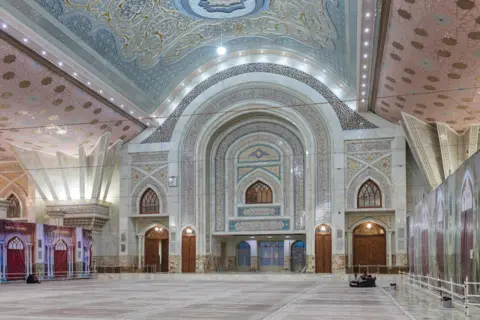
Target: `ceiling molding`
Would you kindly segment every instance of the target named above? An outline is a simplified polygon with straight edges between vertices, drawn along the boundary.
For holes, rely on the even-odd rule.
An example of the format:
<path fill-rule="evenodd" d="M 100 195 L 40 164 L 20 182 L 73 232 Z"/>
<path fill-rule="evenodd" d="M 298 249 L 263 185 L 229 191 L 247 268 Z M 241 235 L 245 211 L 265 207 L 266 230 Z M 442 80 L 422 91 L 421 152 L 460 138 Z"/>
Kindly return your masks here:
<path fill-rule="evenodd" d="M 383 0 L 385 1 L 379 2 L 381 7 L 380 12 L 381 16 L 379 24 L 379 28 L 375 28 L 376 32 L 378 32 L 377 40 L 376 53 L 372 58 L 375 63 L 373 75 L 370 87 L 371 89 L 370 93 L 370 97 L 367 109 L 375 113 L 375 108 L 378 90 L 378 86 L 379 82 L 381 69 L 383 61 L 383 57 L 384 49 L 386 41 L 386 36 L 388 29 L 390 14 L 391 0 Z"/>

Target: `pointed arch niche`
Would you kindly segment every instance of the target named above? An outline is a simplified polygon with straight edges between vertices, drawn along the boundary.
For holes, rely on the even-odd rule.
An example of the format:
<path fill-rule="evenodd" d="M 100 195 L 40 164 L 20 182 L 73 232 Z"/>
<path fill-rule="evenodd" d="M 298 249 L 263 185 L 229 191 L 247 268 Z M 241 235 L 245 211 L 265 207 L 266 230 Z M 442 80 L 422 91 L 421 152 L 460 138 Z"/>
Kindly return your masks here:
<path fill-rule="evenodd" d="M 159 214 L 160 212 L 160 203 L 159 198 L 156 192 L 151 188 L 147 188 L 143 193 L 140 199 L 139 213 L 142 214 Z"/>
<path fill-rule="evenodd" d="M 12 193 L 7 199 L 10 203 L 8 208 L 7 211 L 7 218 L 21 218 L 22 215 L 20 202 L 18 198 Z"/>
<path fill-rule="evenodd" d="M 360 187 L 357 193 L 357 208 L 382 208 L 382 194 L 380 189 L 378 185 L 371 179 L 367 179 Z"/>
<path fill-rule="evenodd" d="M 267 184 L 259 180 L 250 185 L 247 189 L 245 193 L 245 204 L 269 204 L 273 203 L 273 192 L 271 187 Z"/>

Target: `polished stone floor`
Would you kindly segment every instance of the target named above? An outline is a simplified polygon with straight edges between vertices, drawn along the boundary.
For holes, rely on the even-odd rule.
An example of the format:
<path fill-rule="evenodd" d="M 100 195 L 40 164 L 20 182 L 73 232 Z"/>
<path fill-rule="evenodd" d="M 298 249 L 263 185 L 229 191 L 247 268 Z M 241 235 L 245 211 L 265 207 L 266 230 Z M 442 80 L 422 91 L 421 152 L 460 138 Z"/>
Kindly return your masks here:
<path fill-rule="evenodd" d="M 349 288 L 346 281 L 332 277 L 286 278 L 257 274 L 241 278 L 225 276 L 220 280 L 213 277 L 170 277 L 149 279 L 130 279 L 116 280 L 108 279 L 47 282 L 36 285 L 27 285 L 23 283 L 0 285 L 0 319 L 134 319 L 270 319 L 274 320 L 293 319 L 297 320 L 310 319 L 365 319 L 378 320 L 382 319 L 395 320 L 418 319 L 463 319 L 459 310 L 447 311 L 439 309 L 439 303 L 430 298 L 424 300 L 404 290 L 392 291 L 388 288 Z"/>

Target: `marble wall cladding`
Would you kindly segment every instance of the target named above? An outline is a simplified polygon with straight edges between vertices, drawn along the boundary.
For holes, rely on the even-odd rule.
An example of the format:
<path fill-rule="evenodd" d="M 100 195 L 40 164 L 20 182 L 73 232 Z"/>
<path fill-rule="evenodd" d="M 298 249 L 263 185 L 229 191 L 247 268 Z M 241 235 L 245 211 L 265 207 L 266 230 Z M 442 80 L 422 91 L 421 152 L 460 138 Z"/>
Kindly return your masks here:
<path fill-rule="evenodd" d="M 227 270 L 235 270 L 236 268 L 236 256 L 228 256 L 227 259 Z"/>
<path fill-rule="evenodd" d="M 257 271 L 258 269 L 258 257 L 256 256 L 252 256 L 251 259 L 251 268 L 253 271 Z"/>
<path fill-rule="evenodd" d="M 196 258 L 196 273 L 203 273 L 205 272 L 206 256 L 201 255 L 197 255 Z"/>
<path fill-rule="evenodd" d="M 177 255 L 169 255 L 169 273 L 180 273 L 181 271 L 181 256 Z"/>
<path fill-rule="evenodd" d="M 216 272 L 216 266 L 218 261 L 218 257 L 213 255 L 208 255 L 206 256 L 205 257 L 204 273 Z"/>
<path fill-rule="evenodd" d="M 291 268 L 291 257 L 289 256 L 285 256 L 284 259 L 284 269 L 286 270 L 290 270 Z"/>
<path fill-rule="evenodd" d="M 306 272 L 309 273 L 315 273 L 315 256 L 313 255 L 307 255 L 306 260 Z"/>
<path fill-rule="evenodd" d="M 35 269 L 37 274 L 40 279 L 44 279 L 43 278 L 45 274 L 45 265 L 42 263 L 39 263 L 35 264 Z"/>
<path fill-rule="evenodd" d="M 92 260 L 94 265 L 99 266 L 118 266 L 120 265 L 119 260 L 119 256 L 94 256 Z"/>
<path fill-rule="evenodd" d="M 407 254 L 405 253 L 401 253 L 403 254 L 398 254 L 394 255 L 394 262 L 396 266 L 408 267 L 408 261 Z"/>
<path fill-rule="evenodd" d="M 78 274 L 82 273 L 83 269 L 83 262 L 78 262 L 78 261 L 75 263 L 75 267 L 74 271 L 77 275 Z M 38 273 L 38 268 L 37 271 Z"/>
<path fill-rule="evenodd" d="M 119 265 L 122 267 L 131 267 L 133 266 L 138 267 L 138 256 L 134 255 L 125 255 L 123 256 L 119 256 Z"/>
<path fill-rule="evenodd" d="M 345 255 L 341 254 L 336 254 L 332 256 L 332 273 L 345 273 Z"/>

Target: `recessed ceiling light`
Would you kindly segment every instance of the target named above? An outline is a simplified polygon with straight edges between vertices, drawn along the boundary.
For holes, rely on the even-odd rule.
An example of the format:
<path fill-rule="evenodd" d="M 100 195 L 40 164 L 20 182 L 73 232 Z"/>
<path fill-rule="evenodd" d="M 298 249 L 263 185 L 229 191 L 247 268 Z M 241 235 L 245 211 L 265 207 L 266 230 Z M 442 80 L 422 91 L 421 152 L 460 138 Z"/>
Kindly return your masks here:
<path fill-rule="evenodd" d="M 364 83 L 363 82 L 362 87 L 365 87 L 367 85 Z"/>
<path fill-rule="evenodd" d="M 367 58 L 368 56 L 368 54 L 364 54 L 364 56 L 362 57 Z"/>
<path fill-rule="evenodd" d="M 217 47 L 216 51 L 218 55 L 225 55 L 227 50 L 226 49 L 225 47 L 221 46 L 219 47 Z"/>
<path fill-rule="evenodd" d="M 254 236 L 250 236 L 250 239 L 255 239 L 255 237 Z"/>
<path fill-rule="evenodd" d="M 125 105 L 121 104 L 121 108 L 124 108 L 124 106 Z"/>
<path fill-rule="evenodd" d="M 23 40 L 26 44 L 28 41 L 28 39 L 27 38 L 23 38 Z"/>
<path fill-rule="evenodd" d="M 365 14 L 366 18 L 368 18 L 372 15 L 370 14 L 372 13 L 368 12 Z"/>
<path fill-rule="evenodd" d="M 111 96 L 110 101 L 112 101 L 113 103 L 114 100 L 113 96 L 112 98 Z"/>
<path fill-rule="evenodd" d="M 77 73 L 75 72 L 73 72 L 73 76 L 76 77 L 77 75 Z"/>
<path fill-rule="evenodd" d="M 363 74 L 362 77 L 364 79 L 367 77 L 366 74 Z"/>
<path fill-rule="evenodd" d="M 365 28 L 365 33 L 367 33 L 371 30 L 369 28 Z"/>
<path fill-rule="evenodd" d="M 6 29 L 7 28 L 7 24 L 5 23 L 3 23 L 2 26 L 3 29 Z"/>
<path fill-rule="evenodd" d="M 133 114 L 133 111 L 130 111 L 130 114 Z"/>
<path fill-rule="evenodd" d="M 242 54 L 243 53 L 239 52 L 238 55 L 241 56 Z"/>
<path fill-rule="evenodd" d="M 148 127 L 150 124 L 149 122 L 146 123 Z"/>
<path fill-rule="evenodd" d="M 361 99 L 361 102 L 364 103 L 365 101 L 365 99 Z"/>
<path fill-rule="evenodd" d="M 184 86 L 184 83 L 181 83 L 181 86 Z"/>
<path fill-rule="evenodd" d="M 168 99 L 167 102 L 170 102 L 172 100 Z"/>
<path fill-rule="evenodd" d="M 63 62 L 59 62 L 58 64 L 59 66 L 63 66 Z"/>
<path fill-rule="evenodd" d="M 143 118 L 140 116 L 139 119 L 140 120 Z"/>
<path fill-rule="evenodd" d="M 91 82 L 89 81 L 88 80 L 87 85 L 91 85 Z"/>
<path fill-rule="evenodd" d="M 365 95 L 366 94 L 365 91 L 362 91 L 362 95 Z"/>
<path fill-rule="evenodd" d="M 365 41 L 364 44 L 366 46 L 368 46 L 369 42 L 367 41 Z"/>
<path fill-rule="evenodd" d="M 41 51 L 42 55 L 46 55 L 46 51 L 42 51 L 42 53 Z"/>
<path fill-rule="evenodd" d="M 263 49 L 262 51 L 261 49 L 261 53 L 264 53 Z"/>
<path fill-rule="evenodd" d="M 363 65 L 363 68 L 366 69 L 367 67 L 367 65 Z"/>
<path fill-rule="evenodd" d="M 103 94 L 103 90 L 99 90 L 100 93 Z"/>
<path fill-rule="evenodd" d="M 286 236 L 285 238 L 290 238 L 290 236 Z"/>

